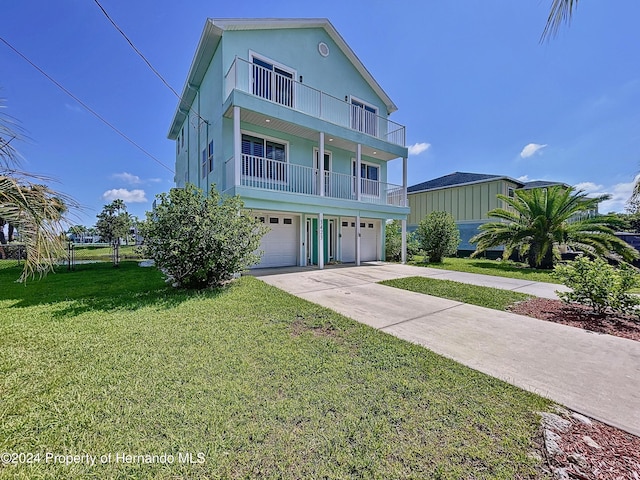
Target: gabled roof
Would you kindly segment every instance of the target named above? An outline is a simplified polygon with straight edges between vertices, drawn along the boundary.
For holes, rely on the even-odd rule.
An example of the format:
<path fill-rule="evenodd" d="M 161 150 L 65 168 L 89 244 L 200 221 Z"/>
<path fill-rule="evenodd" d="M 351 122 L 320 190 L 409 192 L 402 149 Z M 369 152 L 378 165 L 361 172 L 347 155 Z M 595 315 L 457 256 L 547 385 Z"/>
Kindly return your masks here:
<path fill-rule="evenodd" d="M 323 28 L 370 86 L 385 104 L 389 115 L 398 109 L 397 107 L 333 26 L 327 18 L 291 19 L 284 19 L 280 18 L 270 19 L 206 19 L 204 28 L 182 92 L 182 100 L 176 109 L 168 135 L 169 139 L 175 139 L 178 134 L 178 129 L 183 122 L 195 98 L 195 88 L 199 87 L 222 37 L 224 31 L 286 29 L 315 28 Z"/>
<path fill-rule="evenodd" d="M 503 179 L 516 184 L 521 187 L 523 183 L 510 177 L 502 175 L 497 175 L 461 172 L 455 172 L 441 177 L 408 187 L 407 192 L 414 193 L 445 188 L 450 187 L 481 183 Z"/>
<path fill-rule="evenodd" d="M 537 188 L 541 188 L 555 186 L 559 185 L 569 189 L 570 186 L 562 182 L 549 181 L 541 180 L 536 181 L 526 182 L 522 188 L 525 190 Z"/>

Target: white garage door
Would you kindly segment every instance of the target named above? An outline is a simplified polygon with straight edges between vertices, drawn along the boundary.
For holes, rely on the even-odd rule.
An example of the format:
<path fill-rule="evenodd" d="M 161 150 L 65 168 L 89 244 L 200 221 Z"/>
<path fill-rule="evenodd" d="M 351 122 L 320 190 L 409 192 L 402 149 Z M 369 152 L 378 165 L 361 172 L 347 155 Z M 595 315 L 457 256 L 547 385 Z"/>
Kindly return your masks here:
<path fill-rule="evenodd" d="M 278 267 L 283 266 L 293 266 L 298 265 L 298 253 L 299 249 L 298 234 L 299 230 L 298 225 L 298 218 L 290 215 L 276 215 L 266 214 L 263 216 L 265 224 L 271 229 L 262 239 L 260 248 L 263 252 L 261 261 L 254 268 Z"/>
<path fill-rule="evenodd" d="M 379 234 L 380 230 L 380 220 L 361 220 L 361 262 L 379 260 L 378 247 L 380 240 Z M 342 233 L 341 241 L 342 253 L 342 262 L 348 263 L 355 262 L 355 219 L 347 221 L 343 219 L 341 223 Z"/>

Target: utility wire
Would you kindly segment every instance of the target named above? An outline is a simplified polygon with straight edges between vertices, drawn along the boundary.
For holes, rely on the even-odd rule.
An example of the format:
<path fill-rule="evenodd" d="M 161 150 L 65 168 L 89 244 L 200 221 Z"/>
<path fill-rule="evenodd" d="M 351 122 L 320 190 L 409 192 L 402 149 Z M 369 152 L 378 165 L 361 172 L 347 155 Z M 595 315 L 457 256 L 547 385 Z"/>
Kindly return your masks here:
<path fill-rule="evenodd" d="M 125 33 L 112 18 L 98 0 L 93 0 L 115 29 L 120 33 L 131 47 L 141 58 L 158 78 L 167 86 L 180 101 L 180 105 L 187 104 L 186 103 L 181 96 L 163 77 L 152 65 L 144 55 L 134 44 Z M 199 117 L 200 121 L 208 124 L 209 122 L 202 118 L 199 113 L 194 111 L 189 106 L 189 110 Z"/>
<path fill-rule="evenodd" d="M 126 140 L 137 148 L 154 161 L 172 173 L 175 172 L 169 167 L 130 138 L 124 133 L 103 117 L 67 89 L 44 71 L 1 36 L 0 40 L 50 81 L 81 105 L 87 110 L 108 126 Z"/>

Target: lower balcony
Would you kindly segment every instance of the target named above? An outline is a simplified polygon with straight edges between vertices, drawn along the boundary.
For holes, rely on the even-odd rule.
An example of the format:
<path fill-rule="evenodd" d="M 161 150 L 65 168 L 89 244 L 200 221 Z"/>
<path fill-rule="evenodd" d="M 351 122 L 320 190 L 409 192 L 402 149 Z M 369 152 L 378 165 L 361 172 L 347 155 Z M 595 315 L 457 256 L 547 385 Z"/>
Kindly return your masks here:
<path fill-rule="evenodd" d="M 402 186 L 364 178 L 327 171 L 321 171 L 325 181 L 321 182 L 321 173 L 319 169 L 298 165 L 272 159 L 242 154 L 239 185 L 253 188 L 307 195 L 314 195 L 337 199 L 358 201 L 373 204 L 406 207 L 405 193 Z M 234 161 L 231 157 L 226 163 L 226 175 L 227 185 L 234 185 Z M 357 191 L 358 181 L 360 182 L 360 192 Z"/>

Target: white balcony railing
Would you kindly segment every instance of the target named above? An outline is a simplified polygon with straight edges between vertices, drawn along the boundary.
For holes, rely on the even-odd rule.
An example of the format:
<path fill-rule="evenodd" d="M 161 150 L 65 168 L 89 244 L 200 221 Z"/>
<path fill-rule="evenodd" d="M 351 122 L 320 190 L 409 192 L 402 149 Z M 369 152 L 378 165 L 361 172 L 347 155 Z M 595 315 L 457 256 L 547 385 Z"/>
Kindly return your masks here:
<path fill-rule="evenodd" d="M 320 171 L 317 169 L 256 156 L 242 155 L 242 159 L 240 185 L 255 188 L 308 195 L 320 195 Z M 360 178 L 361 187 L 360 202 L 384 205 L 405 206 L 405 194 L 402 186 Z M 350 200 L 357 200 L 356 176 L 324 171 L 324 197 Z M 226 161 L 227 186 L 233 185 L 233 158 Z"/>
<path fill-rule="evenodd" d="M 225 100 L 234 89 L 259 97 L 340 126 L 370 135 L 396 145 L 405 146 L 405 127 L 357 105 L 349 103 L 297 81 L 291 77 L 249 62 L 240 58 L 236 58 L 225 76 Z"/>

